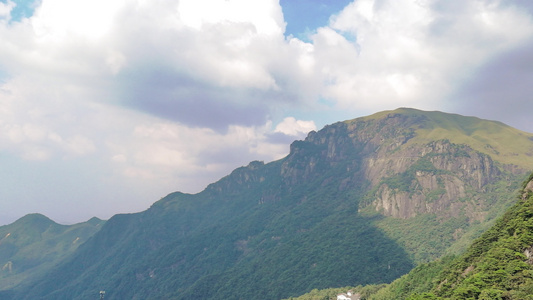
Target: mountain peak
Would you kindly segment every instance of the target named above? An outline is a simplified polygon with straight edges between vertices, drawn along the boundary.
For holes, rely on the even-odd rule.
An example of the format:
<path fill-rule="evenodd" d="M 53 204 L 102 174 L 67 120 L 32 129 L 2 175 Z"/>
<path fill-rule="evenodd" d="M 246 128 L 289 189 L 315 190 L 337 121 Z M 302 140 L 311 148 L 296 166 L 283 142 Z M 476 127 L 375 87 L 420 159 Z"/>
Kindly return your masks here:
<path fill-rule="evenodd" d="M 49 218 L 44 215 L 37 213 L 32 213 L 24 216 L 13 223 L 13 225 L 21 225 L 33 227 L 46 229 L 48 227 L 52 225 L 60 225 L 55 222 Z"/>
<path fill-rule="evenodd" d="M 426 111 L 410 108 L 399 108 L 394 110 L 380 112 L 372 115 L 342 122 L 350 126 L 364 122 L 368 123 L 381 122 L 382 126 L 388 124 L 413 130 L 415 135 L 409 140 L 408 144 L 419 144 L 437 140 L 447 140 L 455 144 L 467 144 L 475 150 L 491 156 L 493 160 L 497 161 L 503 164 L 520 165 L 529 170 L 533 170 L 533 134 L 521 131 L 498 121 L 487 120 L 474 117 L 436 111 Z"/>

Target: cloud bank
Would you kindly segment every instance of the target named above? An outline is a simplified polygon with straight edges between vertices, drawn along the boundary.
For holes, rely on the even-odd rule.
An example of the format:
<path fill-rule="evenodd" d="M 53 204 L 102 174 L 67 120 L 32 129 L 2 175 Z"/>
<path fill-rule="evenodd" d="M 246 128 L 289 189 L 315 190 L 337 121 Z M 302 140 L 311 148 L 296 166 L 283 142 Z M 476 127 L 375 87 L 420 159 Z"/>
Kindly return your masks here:
<path fill-rule="evenodd" d="M 146 208 L 159 197 L 174 191 L 197 192 L 207 185 L 252 160 L 276 160 L 287 154 L 289 143 L 328 123 L 401 106 L 456 112 L 499 120 L 532 132 L 533 124 L 525 113 L 533 108 L 529 99 L 533 29 L 532 6 L 519 1 L 475 0 L 460 1 L 416 0 L 357 0 L 330 16 L 328 24 L 297 35 L 286 34 L 287 25 L 298 20 L 285 18 L 280 1 L 208 0 L 151 1 L 137 0 L 76 1 L 68 0 L 44 0 L 27 3 L 10 1 L 0 2 L 0 160 L 4 166 L 0 174 L 7 186 L 0 194 L 4 220 L 12 221 L 26 213 L 37 211 L 63 222 L 81 221 L 94 215 L 105 218 L 115 213 L 138 211 Z"/>

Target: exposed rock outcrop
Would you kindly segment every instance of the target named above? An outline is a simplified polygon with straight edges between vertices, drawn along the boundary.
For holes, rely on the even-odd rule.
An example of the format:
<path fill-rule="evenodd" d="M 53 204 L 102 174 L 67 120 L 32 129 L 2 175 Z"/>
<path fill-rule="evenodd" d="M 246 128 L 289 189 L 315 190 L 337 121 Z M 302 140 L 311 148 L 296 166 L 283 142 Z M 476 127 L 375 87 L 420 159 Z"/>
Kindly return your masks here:
<path fill-rule="evenodd" d="M 466 204 L 462 201 L 467 195 L 468 190 L 480 192 L 489 184 L 498 179 L 502 172 L 495 164 L 489 156 L 475 151 L 466 146 L 455 145 L 446 140 L 442 140 L 425 145 L 416 145 L 409 147 L 390 156 L 377 157 L 369 159 L 367 172 L 373 176 L 369 177 L 377 188 L 374 204 L 377 210 L 388 216 L 403 218 L 410 218 L 422 213 L 436 213 L 446 211 L 453 215 Z M 408 185 L 409 189 L 391 186 L 390 178 L 402 178 Z"/>
<path fill-rule="evenodd" d="M 490 184 L 499 179 L 508 166 L 498 166 L 489 155 L 479 152 L 464 144 L 455 144 L 446 139 L 428 142 L 417 139 L 418 129 L 427 127 L 428 118 L 423 115 L 414 116 L 398 113 L 392 113 L 382 118 L 374 119 L 360 119 L 328 126 L 319 132 L 311 132 L 304 141 L 296 141 L 291 146 L 291 152 L 281 165 L 281 174 L 284 186 L 289 187 L 322 178 L 325 170 L 337 169 L 335 180 L 339 180 L 339 189 L 344 190 L 352 188 L 360 189 L 362 181 L 369 183 L 369 187 L 374 190 L 372 205 L 386 216 L 409 218 L 424 213 L 442 213 L 454 215 L 467 205 L 479 205 L 463 201 L 469 192 L 482 192 Z M 479 216 L 475 209 L 468 209 L 475 220 Z"/>

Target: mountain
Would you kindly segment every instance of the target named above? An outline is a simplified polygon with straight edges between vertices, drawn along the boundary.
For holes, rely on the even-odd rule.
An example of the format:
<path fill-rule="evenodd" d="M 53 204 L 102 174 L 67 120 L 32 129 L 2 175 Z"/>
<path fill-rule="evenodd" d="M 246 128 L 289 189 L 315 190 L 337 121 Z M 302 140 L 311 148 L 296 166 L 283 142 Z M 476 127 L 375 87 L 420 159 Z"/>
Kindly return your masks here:
<path fill-rule="evenodd" d="M 94 218 L 86 222 L 72 225 L 61 225 L 40 214 L 29 214 L 11 224 L 0 227 L 0 290 L 6 290 L 47 271 L 65 257 L 71 253 L 103 226 L 104 221 Z"/>
<path fill-rule="evenodd" d="M 533 167 L 533 135 L 496 122 L 450 114 L 403 108 L 330 125 L 317 132 L 310 132 L 305 140 L 292 143 L 288 157 L 266 164 L 257 161 L 236 170 L 197 194 L 172 193 L 141 213 L 113 216 L 99 231 L 59 265 L 39 279 L 28 282 L 12 291 L 14 299 L 89 299 L 98 296 L 99 291 L 106 290 L 106 299 L 279 299 L 298 295 L 316 288 L 338 287 L 351 285 L 388 283 L 406 273 L 416 265 L 452 253 L 460 253 L 516 200 L 508 195 L 519 188 L 519 183 Z"/>
<path fill-rule="evenodd" d="M 443 299 L 471 298 L 476 299 L 533 299 L 533 173 L 524 186 L 523 191 L 517 204 L 507 210 L 503 217 L 489 230 L 473 243 L 466 253 L 448 265 L 438 277 L 432 292 Z M 419 298 L 413 295 L 412 299 Z"/>
<path fill-rule="evenodd" d="M 524 183 L 517 199 L 517 203 L 508 209 L 505 213 L 494 225 L 471 244 L 465 253 L 457 257 L 447 257 L 428 264 L 422 264 L 387 286 L 374 287 L 374 291 L 364 298 L 371 300 L 397 300 L 406 299 L 410 300 L 429 299 L 484 299 L 488 300 L 507 299 L 533 299 L 533 173 Z M 300 299 L 310 299 L 311 295 L 304 295 Z M 366 290 L 372 290 L 372 287 L 365 287 Z M 321 291 L 323 295 L 329 291 Z M 353 289 L 360 290 L 361 286 Z"/>

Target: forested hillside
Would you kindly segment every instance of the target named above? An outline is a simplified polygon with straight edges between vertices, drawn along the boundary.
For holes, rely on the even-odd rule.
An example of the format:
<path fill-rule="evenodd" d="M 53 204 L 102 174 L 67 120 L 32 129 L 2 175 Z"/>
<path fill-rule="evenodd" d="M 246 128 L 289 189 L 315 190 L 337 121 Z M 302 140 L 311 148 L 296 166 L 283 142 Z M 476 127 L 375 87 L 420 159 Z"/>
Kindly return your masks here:
<path fill-rule="evenodd" d="M 296 298 L 290 298 L 296 300 L 311 300 L 336 299 L 336 295 L 349 289 L 362 295 L 362 299 L 369 300 L 399 300 L 403 299 L 412 300 L 433 299 L 437 300 L 460 299 L 499 300 L 505 299 L 512 300 L 522 300 L 533 299 L 533 173 L 524 184 L 517 198 L 517 203 L 507 210 L 503 216 L 488 230 L 472 243 L 464 254 L 457 257 L 445 257 L 430 263 L 419 265 L 407 274 L 388 285 L 374 285 L 321 290 L 316 290 Z"/>
<path fill-rule="evenodd" d="M 104 221 L 94 218 L 86 222 L 72 225 L 60 225 L 40 214 L 30 214 L 9 225 L 0 227 L 0 291 L 8 289 L 44 273 L 75 250 L 96 232 L 100 229 Z"/>
<path fill-rule="evenodd" d="M 467 252 L 448 266 L 444 270 L 438 277 L 429 295 L 435 295 L 442 299 L 533 299 L 533 174 L 525 185 L 523 191 L 517 204 L 510 208 L 496 224 L 473 243 Z M 419 299 L 421 296 L 413 296 L 409 299 Z"/>
<path fill-rule="evenodd" d="M 471 245 L 464 254 L 455 258 L 450 257 L 431 263 L 419 266 L 406 275 L 367 298 L 372 300 L 401 299 L 417 300 L 422 299 L 481 299 L 485 300 L 510 299 L 533 299 L 533 261 L 532 257 L 533 237 L 533 173 L 524 184 L 516 204 L 507 210 L 503 216 L 487 231 Z"/>

